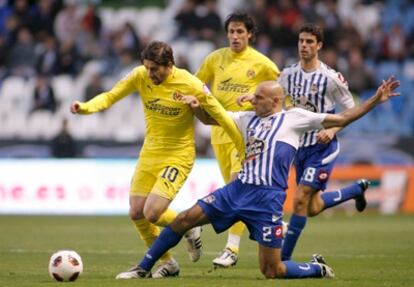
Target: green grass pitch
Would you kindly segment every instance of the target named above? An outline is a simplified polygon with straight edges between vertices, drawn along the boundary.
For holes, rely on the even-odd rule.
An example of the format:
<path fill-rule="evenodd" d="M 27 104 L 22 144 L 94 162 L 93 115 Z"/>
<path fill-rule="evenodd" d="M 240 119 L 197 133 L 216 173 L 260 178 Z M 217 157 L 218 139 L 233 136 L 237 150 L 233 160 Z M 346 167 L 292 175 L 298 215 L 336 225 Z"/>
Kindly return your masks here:
<path fill-rule="evenodd" d="M 143 245 L 134 232 L 133 227 L 126 216 L 104 217 L 22 216 L 0 216 L 0 286 L 61 286 L 65 284 L 72 286 L 163 286 L 167 287 L 202 286 L 212 287 L 219 286 L 261 286 L 356 286 L 360 287 L 367 286 L 377 287 L 382 286 L 414 286 L 414 216 L 403 215 L 383 216 L 370 213 L 361 215 L 349 216 L 337 214 L 329 218 L 322 216 L 309 220 L 294 255 L 296 261 L 308 261 L 310 254 L 317 252 L 323 254 L 329 265 L 334 268 L 336 275 L 334 280 L 309 279 L 305 280 L 264 280 L 258 268 L 257 245 L 245 236 L 242 242 L 240 259 L 236 267 L 210 272 L 212 260 L 223 247 L 226 234 L 216 235 L 210 227 L 205 227 L 203 233 L 204 255 L 198 263 L 190 263 L 182 242 L 175 248 L 174 253 L 181 266 L 180 278 L 164 279 L 150 279 L 119 281 L 114 279 L 116 274 L 130 267 L 143 255 L 144 249 Z M 84 263 L 84 272 L 75 283 L 59 283 L 49 277 L 47 267 L 49 258 L 53 252 L 60 249 L 74 249 L 81 255 Z"/>

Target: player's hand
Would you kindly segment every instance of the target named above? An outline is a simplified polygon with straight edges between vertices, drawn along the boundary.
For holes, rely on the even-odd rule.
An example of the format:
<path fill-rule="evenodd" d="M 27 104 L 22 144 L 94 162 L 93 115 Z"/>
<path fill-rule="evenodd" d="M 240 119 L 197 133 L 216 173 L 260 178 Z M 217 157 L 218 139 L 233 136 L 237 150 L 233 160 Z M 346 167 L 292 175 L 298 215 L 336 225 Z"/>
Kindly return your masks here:
<path fill-rule="evenodd" d="M 316 137 L 318 143 L 327 144 L 332 141 L 332 140 L 335 136 L 335 132 L 333 130 L 329 129 L 324 129 L 319 131 Z"/>
<path fill-rule="evenodd" d="M 200 107 L 200 103 L 196 97 L 189 95 L 182 95 L 180 99 L 180 101 L 186 104 L 190 105 L 191 108 L 196 108 Z"/>
<path fill-rule="evenodd" d="M 73 102 L 70 107 L 70 109 L 71 113 L 75 114 L 79 113 L 80 109 L 80 102 L 76 101 L 77 102 Z"/>
<path fill-rule="evenodd" d="M 242 95 L 236 99 L 237 104 L 241 107 L 242 105 L 243 107 L 243 103 L 247 102 L 251 102 L 253 100 L 254 96 L 250 94 L 244 94 Z"/>
<path fill-rule="evenodd" d="M 390 76 L 387 80 L 383 80 L 381 86 L 377 89 L 376 96 L 380 104 L 388 100 L 389 98 L 400 95 L 400 93 L 396 92 L 394 90 L 400 86 L 400 81 L 397 80 L 394 76 Z"/>

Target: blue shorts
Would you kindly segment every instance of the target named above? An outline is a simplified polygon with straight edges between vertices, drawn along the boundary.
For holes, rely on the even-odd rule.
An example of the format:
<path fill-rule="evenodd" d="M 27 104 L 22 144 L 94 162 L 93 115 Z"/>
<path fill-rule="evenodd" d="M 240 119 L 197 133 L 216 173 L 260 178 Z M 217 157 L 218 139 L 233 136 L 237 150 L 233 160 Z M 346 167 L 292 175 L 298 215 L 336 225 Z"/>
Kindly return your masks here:
<path fill-rule="evenodd" d="M 250 238 L 267 247 L 276 248 L 281 248 L 282 242 L 282 227 L 283 205 L 286 195 L 285 191 L 281 191 L 269 186 L 259 186 L 247 184 L 243 184 L 240 180 L 235 180 L 198 201 L 199 206 L 203 209 L 213 227 L 217 233 L 225 231 L 235 223 L 241 221 L 245 223 L 250 233 Z"/>
<path fill-rule="evenodd" d="M 307 147 L 303 147 L 299 148 L 295 156 L 294 163 L 296 174 L 296 180 L 297 184 L 301 184 L 309 186 L 318 190 L 325 190 L 326 188 L 327 182 L 332 171 L 338 154 L 339 154 L 339 144 L 336 137 L 328 144 L 318 144 Z"/>

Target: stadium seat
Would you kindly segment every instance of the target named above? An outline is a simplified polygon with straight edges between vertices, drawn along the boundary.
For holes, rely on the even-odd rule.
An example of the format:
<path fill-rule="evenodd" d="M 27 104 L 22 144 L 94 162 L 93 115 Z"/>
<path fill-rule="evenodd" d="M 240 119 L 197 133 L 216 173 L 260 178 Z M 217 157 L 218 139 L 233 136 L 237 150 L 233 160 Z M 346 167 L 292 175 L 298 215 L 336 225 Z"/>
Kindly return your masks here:
<path fill-rule="evenodd" d="M 119 29 L 126 23 L 130 23 L 136 29 L 141 29 L 134 24 L 137 23 L 138 19 L 140 16 L 139 12 L 137 9 L 129 7 L 125 7 L 118 10 L 116 12 L 114 16 L 117 18 L 116 21 L 116 26 L 112 26 L 114 27 L 112 28 Z M 139 30 L 137 30 L 137 32 L 142 32 Z"/>
<path fill-rule="evenodd" d="M 118 25 L 113 23 L 117 20 L 115 16 L 116 12 L 113 8 L 100 7 L 98 11 L 98 13 L 102 21 L 102 27 L 104 27 L 106 29 L 111 29 L 109 30 L 115 29 L 114 26 Z"/>
<path fill-rule="evenodd" d="M 123 99 L 110 109 L 105 112 L 104 124 L 109 133 L 109 138 L 114 138 L 118 141 L 135 141 L 144 137 L 145 131 L 144 113 L 142 104 L 138 96 L 129 96 Z"/>
<path fill-rule="evenodd" d="M 27 113 L 17 112 L 12 112 L 12 110 L 11 109 L 7 110 L 1 107 L 0 112 L 0 126 L 1 124 L 0 133 L 0 139 L 9 139 L 22 138 L 19 136 L 19 132 L 22 131 L 24 132 L 25 126 L 25 120 L 21 120 L 26 114 Z"/>
<path fill-rule="evenodd" d="M 223 23 L 227 16 L 235 11 L 238 11 L 244 8 L 246 8 L 246 2 L 243 0 L 219 0 L 217 4 L 217 9 L 216 9 L 220 16 Z"/>
<path fill-rule="evenodd" d="M 214 44 L 210 42 L 204 41 L 199 41 L 192 43 L 189 50 L 187 50 L 187 55 L 189 63 L 189 68 L 192 73 L 196 72 L 198 68 L 204 59 L 208 54 L 214 50 Z"/>
<path fill-rule="evenodd" d="M 12 132 L 11 136 L 16 139 L 28 139 L 27 130 L 28 121 L 28 117 L 27 113 L 21 112 L 17 113 L 13 113 L 10 117 L 9 120 L 9 124 L 12 125 Z"/>
<path fill-rule="evenodd" d="M 346 138 L 340 138 L 341 144 L 341 151 L 337 160 L 337 164 L 352 164 L 356 162 L 365 161 L 370 162 L 373 164 L 413 165 L 413 161 L 412 157 L 405 153 L 392 147 L 398 138 L 391 135 L 386 137 L 379 137 L 375 134 L 370 134 L 364 133 L 353 136 L 349 136 Z M 371 144 L 374 142 L 376 143 L 375 145 Z M 358 149 L 354 148 L 358 145 Z"/>
<path fill-rule="evenodd" d="M 75 116 L 69 118 L 69 131 L 72 136 L 76 139 L 80 140 L 93 139 L 99 139 L 99 130 L 106 127 L 102 126 L 101 114 L 94 114 L 87 116 Z"/>
<path fill-rule="evenodd" d="M 401 24 L 402 14 L 400 10 L 399 4 L 398 1 L 392 2 L 394 1 L 388 1 L 386 7 L 385 5 L 381 14 L 381 19 L 382 27 L 385 32 L 389 32 L 392 26 L 392 25 L 397 23 Z"/>
<path fill-rule="evenodd" d="M 186 57 L 187 56 L 190 49 L 190 45 L 187 41 L 183 40 L 179 40 L 172 42 L 170 45 L 174 52 L 174 57 L 176 58 L 181 57 L 179 56 Z"/>
<path fill-rule="evenodd" d="M 136 24 L 135 28 L 137 29 L 141 36 L 148 38 L 151 40 L 155 40 L 158 39 L 156 34 L 153 33 L 156 29 L 162 19 L 163 14 L 161 9 L 157 7 L 148 7 L 141 10 L 140 10 L 135 19 L 135 24 Z"/>
<path fill-rule="evenodd" d="M 409 80 L 414 82 L 414 60 L 412 59 L 407 59 L 403 64 L 402 72 L 405 78 Z"/>
<path fill-rule="evenodd" d="M 171 42 L 174 38 L 177 33 L 177 27 L 174 23 L 173 19 L 166 18 L 158 26 L 154 27 L 153 33 L 151 34 L 156 35 L 156 40 L 167 42 Z"/>
<path fill-rule="evenodd" d="M 61 123 L 53 120 L 53 115 L 50 111 L 44 110 L 39 110 L 32 113 L 28 116 L 26 133 L 29 139 L 50 140 L 53 136 L 57 134 L 59 127 Z"/>
<path fill-rule="evenodd" d="M 75 100 L 77 95 L 75 94 L 74 87 L 75 86 L 74 81 L 71 76 L 65 75 L 58 75 L 60 76 L 56 76 L 51 79 L 51 84 L 55 94 L 56 100 L 61 104 L 65 104 L 72 101 L 73 100 Z"/>
<path fill-rule="evenodd" d="M 402 26 L 405 33 L 405 35 L 412 35 L 410 34 L 414 32 L 414 7 L 410 7 L 409 9 L 404 12 L 404 16 L 403 17 L 404 21 L 402 21 Z"/>
<path fill-rule="evenodd" d="M 9 106 L 11 109 L 26 112 L 30 110 L 32 104 L 32 100 L 33 90 L 32 86 L 28 86 L 29 82 L 24 80 L 23 78 L 17 77 L 9 77 L 4 79 L 0 92 L 0 97 L 2 104 Z"/>

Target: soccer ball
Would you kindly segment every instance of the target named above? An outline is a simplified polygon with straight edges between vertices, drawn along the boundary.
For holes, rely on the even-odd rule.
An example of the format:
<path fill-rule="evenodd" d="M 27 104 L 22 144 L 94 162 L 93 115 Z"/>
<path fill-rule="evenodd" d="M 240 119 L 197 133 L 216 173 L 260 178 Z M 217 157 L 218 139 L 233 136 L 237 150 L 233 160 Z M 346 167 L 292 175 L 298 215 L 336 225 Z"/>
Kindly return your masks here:
<path fill-rule="evenodd" d="M 78 253 L 72 250 L 60 250 L 53 254 L 50 259 L 49 266 L 49 272 L 50 276 L 58 281 L 75 281 L 82 272 L 83 270 L 83 264 L 81 258 Z"/>

